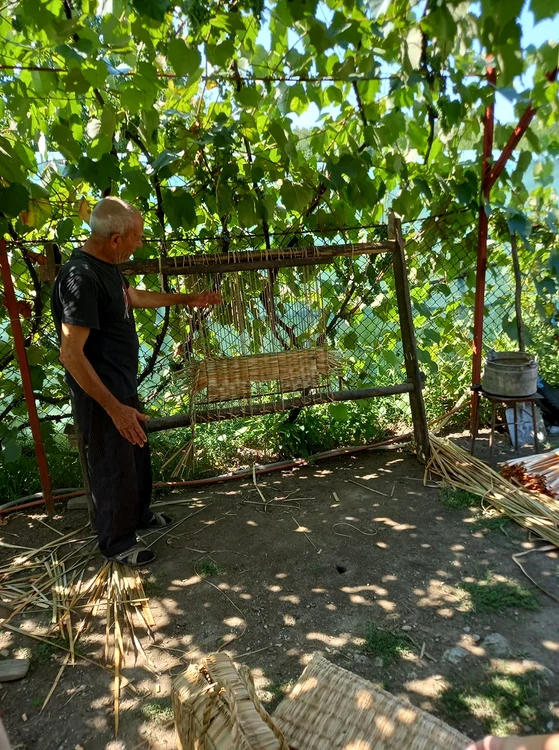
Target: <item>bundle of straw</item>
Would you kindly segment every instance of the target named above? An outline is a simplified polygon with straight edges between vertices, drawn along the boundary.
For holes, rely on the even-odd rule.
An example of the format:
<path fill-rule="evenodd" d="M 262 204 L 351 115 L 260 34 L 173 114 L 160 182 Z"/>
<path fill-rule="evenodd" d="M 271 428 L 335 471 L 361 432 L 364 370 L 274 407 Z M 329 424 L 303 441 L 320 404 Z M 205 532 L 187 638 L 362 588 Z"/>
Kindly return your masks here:
<path fill-rule="evenodd" d="M 190 438 L 185 444 L 181 444 L 178 449 L 174 450 L 170 456 L 166 458 L 165 462 L 161 465 L 161 472 L 171 463 L 176 460 L 176 464 L 170 475 L 172 479 L 183 478 L 186 470 L 190 470 L 193 466 L 194 462 L 194 439 Z"/>
<path fill-rule="evenodd" d="M 425 480 L 430 472 L 439 475 L 451 486 L 463 489 L 479 496 L 522 526 L 555 545 L 559 547 L 559 501 L 536 491 L 521 489 L 513 484 L 482 462 L 448 440 L 430 434 L 431 456 L 426 468 Z"/>
<path fill-rule="evenodd" d="M 506 478 L 517 484 L 533 490 L 545 493 L 556 499 L 559 499 L 559 450 L 553 450 L 545 453 L 513 459 L 505 462 L 501 465 L 501 474 Z"/>
<path fill-rule="evenodd" d="M 128 650 L 125 646 L 124 637 L 128 633 L 129 641 L 136 661 L 140 653 L 149 665 L 149 660 L 136 633 L 134 619 L 138 619 L 152 639 L 154 622 L 138 571 L 118 563 L 107 563 L 102 571 L 105 575 L 106 624 L 105 659 L 108 663 L 111 649 L 111 628 L 113 633 L 112 646 L 114 673 L 113 700 L 114 704 L 115 735 L 118 735 L 119 721 L 119 710 L 121 686 L 121 672 Z"/>
<path fill-rule="evenodd" d="M 65 657 L 40 710 L 45 708 L 54 693 L 67 666 L 78 658 L 108 669 L 76 650 L 78 639 L 99 610 L 106 610 L 105 658 L 108 662 L 112 653 L 112 667 L 107 670 L 114 673 L 114 699 L 115 735 L 118 731 L 121 688 L 126 686 L 135 692 L 130 684 L 121 674 L 129 642 L 136 658 L 140 654 L 149 662 L 134 627 L 137 619 L 151 637 L 154 623 L 138 572 L 117 563 L 105 563 L 92 576 L 88 569 L 94 552 L 95 537 L 80 537 L 83 528 L 65 535 L 49 525 L 56 535 L 55 539 L 38 548 L 22 547 L 1 541 L 0 547 L 17 550 L 16 554 L 0 568 L 0 599 L 9 603 L 12 613 L 0 622 L 0 627 L 21 634 L 65 652 Z M 12 623 L 18 614 L 30 614 L 38 611 L 52 611 L 51 630 L 46 634 L 21 629 Z"/>

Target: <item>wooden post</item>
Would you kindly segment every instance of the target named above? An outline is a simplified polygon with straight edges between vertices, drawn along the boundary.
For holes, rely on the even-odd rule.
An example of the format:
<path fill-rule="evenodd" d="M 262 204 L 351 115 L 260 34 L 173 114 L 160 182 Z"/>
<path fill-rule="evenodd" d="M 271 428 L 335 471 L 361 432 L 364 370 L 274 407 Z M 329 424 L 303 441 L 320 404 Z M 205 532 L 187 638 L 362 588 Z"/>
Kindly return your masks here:
<path fill-rule="evenodd" d="M 38 267 L 40 281 L 43 283 L 54 281 L 58 272 L 58 266 L 56 261 L 56 257 L 54 245 L 51 241 L 44 244 L 46 262 L 47 263 Z"/>
<path fill-rule="evenodd" d="M 95 515 L 90 483 L 88 469 L 87 453 L 84 438 L 78 423 L 76 411 L 73 399 L 71 398 L 72 409 L 75 433 L 76 437 L 80 466 L 82 474 L 84 490 L 87 501 L 88 513 L 91 530 L 95 533 L 96 529 Z"/>
<path fill-rule="evenodd" d="M 485 306 L 485 295 L 487 260 L 488 228 L 488 206 L 491 191 L 487 184 L 491 168 L 494 132 L 494 112 L 497 75 L 495 67 L 491 65 L 487 69 L 486 74 L 490 89 L 490 100 L 485 109 L 481 184 L 482 192 L 478 217 L 478 236 L 473 331 L 472 354 L 472 389 L 476 389 L 481 383 L 482 357 Z M 470 416 L 470 426 L 472 431 L 476 406 L 476 399 L 479 400 L 479 392 L 472 390 Z"/>
<path fill-rule="evenodd" d="M 388 228 L 389 238 L 395 240 L 396 246 L 393 256 L 393 266 L 397 301 L 406 372 L 408 381 L 414 385 L 409 395 L 417 455 L 421 463 L 426 463 L 430 455 L 429 436 L 422 390 L 421 376 L 419 368 L 408 281 L 404 244 L 401 228 L 401 221 L 391 213 L 389 217 Z"/>
<path fill-rule="evenodd" d="M 519 347 L 519 351 L 525 352 L 525 337 L 522 310 L 522 276 L 520 266 L 516 236 L 516 232 L 510 232 L 511 253 L 513 264 L 513 270 L 515 282 L 515 302 L 516 322 L 518 334 Z"/>

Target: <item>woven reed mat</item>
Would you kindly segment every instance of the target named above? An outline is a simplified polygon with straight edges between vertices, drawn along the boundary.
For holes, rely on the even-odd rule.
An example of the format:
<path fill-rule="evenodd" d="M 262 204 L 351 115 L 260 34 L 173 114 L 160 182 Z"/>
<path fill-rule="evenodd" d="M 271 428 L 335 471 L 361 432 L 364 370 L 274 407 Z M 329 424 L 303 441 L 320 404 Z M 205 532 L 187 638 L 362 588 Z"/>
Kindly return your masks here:
<path fill-rule="evenodd" d="M 364 679 L 331 663 L 317 654 L 305 669 L 293 689 L 272 715 L 293 750 L 386 750 L 464 750 L 472 741 L 440 720 L 381 689 Z"/>
<path fill-rule="evenodd" d="M 177 737 L 177 745 L 180 750 L 289 750 L 281 732 L 258 700 L 249 669 L 244 665 L 237 671 L 231 659 L 223 652 L 210 655 L 198 665 L 192 665 L 175 679 L 173 686 L 172 699 Z"/>
<path fill-rule="evenodd" d="M 278 381 L 280 392 L 288 392 L 319 387 L 328 374 L 338 372 L 339 366 L 335 354 L 324 349 L 307 349 L 275 353 L 224 358 L 211 358 L 189 365 L 186 372 L 192 394 L 196 394 L 208 388 L 207 400 L 211 402 L 251 398 L 251 383 Z"/>

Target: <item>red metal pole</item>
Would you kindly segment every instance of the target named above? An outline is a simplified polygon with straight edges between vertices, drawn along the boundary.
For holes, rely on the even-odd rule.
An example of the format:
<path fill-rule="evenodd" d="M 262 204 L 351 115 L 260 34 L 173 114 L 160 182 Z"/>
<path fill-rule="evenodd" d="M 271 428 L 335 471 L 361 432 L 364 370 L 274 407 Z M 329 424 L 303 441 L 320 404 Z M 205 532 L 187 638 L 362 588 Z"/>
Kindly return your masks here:
<path fill-rule="evenodd" d="M 3 281 L 5 301 L 9 315 L 16 354 L 22 381 L 22 386 L 27 407 L 34 443 L 43 496 L 49 517 L 54 514 L 54 506 L 50 475 L 35 402 L 26 350 L 17 307 L 17 301 L 12 280 L 6 242 L 0 238 L 0 270 Z"/>
<path fill-rule="evenodd" d="M 490 191 L 496 181 L 501 174 L 507 162 L 524 134 L 537 111 L 531 104 L 529 104 L 507 142 L 500 156 L 487 177 L 486 186 L 487 191 Z M 557 67 L 546 76 L 551 83 L 556 80 L 558 72 Z"/>
<path fill-rule="evenodd" d="M 494 109 L 496 78 L 496 69 L 488 66 L 486 73 L 488 82 L 491 88 L 491 100 L 485 110 L 484 119 L 484 132 L 482 166 L 482 202 L 479 210 L 478 229 L 478 245 L 474 318 L 472 381 L 473 386 L 479 385 L 481 378 L 481 359 L 482 355 L 485 289 L 487 258 L 488 218 L 485 205 L 489 198 L 490 190 L 488 186 L 488 180 L 491 169 L 491 160 L 493 144 L 494 122 Z M 471 418 L 473 418 L 474 410 L 474 402 L 477 394 L 473 393 L 472 398 Z"/>
<path fill-rule="evenodd" d="M 483 331 L 487 258 L 488 217 L 484 205 L 489 201 L 491 189 L 503 171 L 506 164 L 527 129 L 537 110 L 530 103 L 513 131 L 495 165 L 491 169 L 490 160 L 492 151 L 494 124 L 494 92 L 496 84 L 496 72 L 494 68 L 487 67 L 487 80 L 493 88 L 493 94 L 491 104 L 485 109 L 482 172 L 482 204 L 480 208 L 478 228 L 478 249 L 474 319 L 472 375 L 472 386 L 480 386 L 483 337 Z M 476 400 L 479 396 L 475 391 L 472 395 L 470 418 L 471 428 L 473 428 Z M 546 76 L 550 82 L 556 81 L 559 69 L 555 68 Z"/>

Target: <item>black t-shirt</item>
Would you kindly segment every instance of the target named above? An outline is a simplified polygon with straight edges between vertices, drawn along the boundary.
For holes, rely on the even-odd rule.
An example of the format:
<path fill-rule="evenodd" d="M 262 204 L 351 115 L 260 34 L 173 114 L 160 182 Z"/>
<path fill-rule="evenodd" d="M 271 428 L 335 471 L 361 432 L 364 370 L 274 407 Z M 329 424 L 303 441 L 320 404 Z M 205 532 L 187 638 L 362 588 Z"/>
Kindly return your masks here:
<path fill-rule="evenodd" d="M 62 323 L 80 326 L 91 329 L 84 347 L 84 353 L 103 383 L 118 400 L 133 397 L 137 390 L 138 355 L 139 345 L 132 308 L 128 292 L 128 283 L 116 265 L 105 262 L 81 250 L 75 250 L 70 258 L 62 267 L 53 287 L 51 298 L 53 316 L 59 337 Z M 67 380 L 73 390 L 80 388 L 68 372 Z"/>

